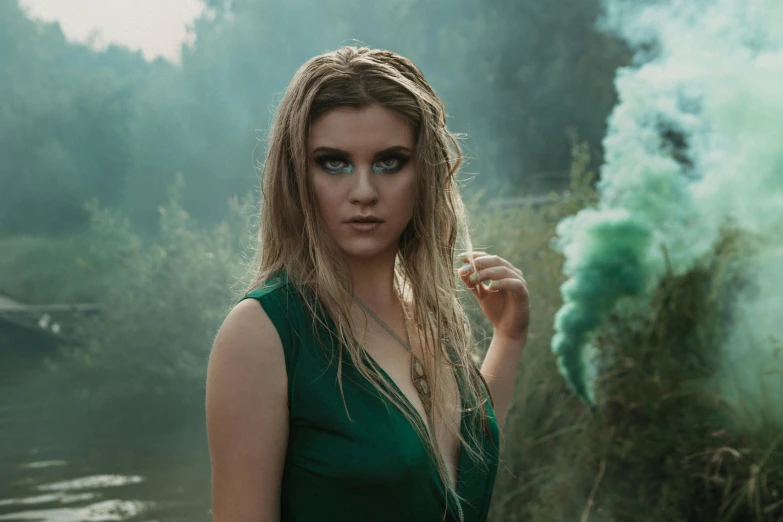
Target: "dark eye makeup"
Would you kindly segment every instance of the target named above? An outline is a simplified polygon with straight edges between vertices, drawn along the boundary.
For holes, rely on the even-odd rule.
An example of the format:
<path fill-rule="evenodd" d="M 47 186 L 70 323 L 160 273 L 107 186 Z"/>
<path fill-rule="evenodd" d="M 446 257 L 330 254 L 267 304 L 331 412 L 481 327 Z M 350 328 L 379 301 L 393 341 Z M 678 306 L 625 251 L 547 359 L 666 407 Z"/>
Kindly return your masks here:
<path fill-rule="evenodd" d="M 352 166 L 346 158 L 333 154 L 324 154 L 313 157 L 314 161 L 320 165 L 327 173 L 336 173 L 344 171 L 352 172 Z M 410 157 L 402 154 L 391 154 L 376 161 L 375 164 L 379 164 L 382 166 L 376 171 L 384 173 L 395 173 L 402 169 Z M 335 164 L 342 164 L 346 165 L 341 167 L 334 167 Z M 396 162 L 390 166 L 389 162 Z"/>

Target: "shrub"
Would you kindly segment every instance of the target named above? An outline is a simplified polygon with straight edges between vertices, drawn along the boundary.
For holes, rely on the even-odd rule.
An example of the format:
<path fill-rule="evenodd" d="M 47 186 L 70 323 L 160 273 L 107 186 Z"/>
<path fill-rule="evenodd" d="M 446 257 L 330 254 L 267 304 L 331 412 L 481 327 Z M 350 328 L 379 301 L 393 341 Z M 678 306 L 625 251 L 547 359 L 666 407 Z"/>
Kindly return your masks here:
<path fill-rule="evenodd" d="M 209 229 L 200 228 L 179 204 L 184 183 L 181 174 L 171 188 L 167 204 L 160 207 L 159 233 L 153 240 L 143 240 L 133 232 L 127 218 L 92 201 L 88 206 L 91 216 L 90 270 L 99 277 L 97 300 L 101 307 L 101 313 L 85 323 L 80 332 L 81 344 L 65 348 L 70 360 L 79 360 L 85 378 L 82 382 L 87 389 L 98 390 L 103 398 L 149 393 L 197 397 L 203 389 L 208 356 L 213 338 L 234 297 L 231 290 L 241 269 L 241 251 L 247 230 L 248 202 L 232 201 L 232 217 Z"/>

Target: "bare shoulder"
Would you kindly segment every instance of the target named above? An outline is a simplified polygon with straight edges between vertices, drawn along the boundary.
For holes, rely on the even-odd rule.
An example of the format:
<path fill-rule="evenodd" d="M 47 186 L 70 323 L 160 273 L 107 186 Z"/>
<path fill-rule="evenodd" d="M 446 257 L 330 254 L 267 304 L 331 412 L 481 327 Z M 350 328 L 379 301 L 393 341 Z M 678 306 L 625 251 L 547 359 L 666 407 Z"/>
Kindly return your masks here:
<path fill-rule="evenodd" d="M 241 301 L 233 307 L 224 320 L 218 332 L 216 341 L 220 341 L 224 339 L 230 340 L 239 337 L 239 338 L 248 339 L 254 337 L 257 339 L 263 336 L 276 331 L 272 322 L 260 304 L 256 299 L 249 298 Z M 279 336 L 275 335 L 277 341 L 279 341 Z M 216 342 L 215 347 L 220 344 Z"/>
<path fill-rule="evenodd" d="M 211 369 L 217 365 L 222 372 L 217 376 L 231 377 L 226 372 L 243 374 L 254 371 L 255 377 L 264 377 L 279 385 L 281 380 L 285 381 L 285 362 L 281 339 L 274 325 L 258 301 L 254 299 L 245 299 L 233 307 L 218 330 L 210 355 L 209 365 Z M 269 375 L 259 375 L 255 372 L 269 373 Z"/>
<path fill-rule="evenodd" d="M 216 336 L 209 359 L 206 392 L 206 421 L 212 471 L 213 514 L 215 520 L 279 520 L 279 496 L 287 444 L 289 415 L 287 401 L 287 380 L 282 343 L 274 325 L 258 302 L 253 299 L 245 299 L 236 305 L 227 315 Z"/>

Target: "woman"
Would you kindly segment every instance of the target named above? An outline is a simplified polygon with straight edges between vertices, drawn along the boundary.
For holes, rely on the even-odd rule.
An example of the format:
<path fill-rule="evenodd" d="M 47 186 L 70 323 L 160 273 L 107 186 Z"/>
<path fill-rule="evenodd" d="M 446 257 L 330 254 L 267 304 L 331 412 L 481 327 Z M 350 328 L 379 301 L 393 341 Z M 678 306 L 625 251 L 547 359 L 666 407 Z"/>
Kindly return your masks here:
<path fill-rule="evenodd" d="M 229 313 L 216 337 L 209 363 L 206 404 L 212 470 L 213 510 L 215 521 L 485 521 L 498 464 L 499 442 L 528 329 L 528 295 L 522 273 L 502 258 L 472 251 L 461 258 L 465 266 L 455 278 L 453 259 L 458 227 L 471 251 L 464 209 L 455 177 L 462 160 L 459 145 L 445 126 L 445 106 L 412 62 L 389 51 L 347 47 L 310 59 L 296 73 L 281 102 L 272 125 L 263 173 L 258 256 L 248 293 Z M 475 363 L 470 328 L 457 297 L 458 282 L 471 290 L 494 329 L 494 337 L 480 371 Z"/>

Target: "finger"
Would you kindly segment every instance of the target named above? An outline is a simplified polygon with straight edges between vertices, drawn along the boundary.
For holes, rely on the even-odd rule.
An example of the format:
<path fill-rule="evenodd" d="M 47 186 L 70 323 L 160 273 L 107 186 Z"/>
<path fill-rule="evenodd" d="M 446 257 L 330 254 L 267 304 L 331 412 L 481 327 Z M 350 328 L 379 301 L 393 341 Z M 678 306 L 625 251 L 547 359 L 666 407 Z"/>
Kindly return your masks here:
<path fill-rule="evenodd" d="M 469 252 L 460 253 L 457 257 L 461 260 L 465 260 L 469 258 L 474 257 L 478 255 L 486 255 L 486 252 L 480 251 L 473 251 Z"/>
<path fill-rule="evenodd" d="M 492 267 L 484 268 L 465 276 L 467 280 L 467 284 L 474 285 L 478 284 L 479 281 L 483 282 L 489 280 L 499 280 L 505 278 L 520 278 L 520 276 L 512 269 L 506 266 L 494 266 Z"/>
<path fill-rule="evenodd" d="M 491 278 L 487 275 L 487 269 L 486 269 L 476 277 L 474 274 L 476 273 L 471 265 L 465 265 L 459 274 L 463 282 L 480 301 L 487 290 L 488 286 L 491 282 Z M 501 272 L 494 272 L 496 278 L 500 278 Z M 479 281 L 484 282 L 484 284 L 479 284 Z M 506 267 L 495 267 L 499 269 Z"/>
<path fill-rule="evenodd" d="M 463 283 L 471 292 L 476 298 L 480 300 L 482 298 L 482 294 L 480 293 L 479 286 L 469 279 L 471 271 L 458 271 L 458 274 Z M 468 267 L 471 265 L 467 265 Z"/>
<path fill-rule="evenodd" d="M 519 279 L 526 283 L 520 272 L 512 267 L 508 267 L 504 265 L 499 265 L 481 269 L 476 272 L 471 272 L 469 269 L 459 274 L 465 284 L 471 288 L 481 288 L 482 290 L 490 288 L 489 286 L 492 280 L 498 280 L 506 278 L 514 278 Z M 484 285 L 479 285 L 480 281 Z"/>
<path fill-rule="evenodd" d="M 474 264 L 478 269 L 488 268 L 495 266 L 502 266 L 514 272 L 516 275 L 521 276 L 522 272 L 507 260 L 497 255 L 484 255 L 486 256 L 481 256 L 475 259 Z"/>
<path fill-rule="evenodd" d="M 497 255 L 490 255 L 484 252 L 471 252 L 462 256 L 463 262 L 471 264 L 472 267 L 480 268 L 484 268 L 492 266 L 501 265 L 505 266 L 517 273 L 519 276 L 523 273 L 507 260 Z"/>
<path fill-rule="evenodd" d="M 527 293 L 527 286 L 524 281 L 514 277 L 510 278 L 505 278 L 492 280 L 489 286 L 484 290 L 488 292 L 497 292 L 505 290 L 526 295 Z"/>
<path fill-rule="evenodd" d="M 477 269 L 474 262 L 474 258 L 480 255 L 486 255 L 482 252 L 469 252 L 458 255 L 458 257 L 461 263 L 463 263 L 461 267 L 458 267 L 459 274 L 464 283 L 468 284 L 467 277 L 469 274 Z"/>
<path fill-rule="evenodd" d="M 493 280 L 486 277 L 482 277 L 475 280 L 469 280 L 465 283 L 470 290 L 480 302 L 486 296 L 487 292 L 494 292 L 494 290 L 490 290 L 490 286 Z"/>
<path fill-rule="evenodd" d="M 473 272 L 470 270 L 466 270 L 464 271 L 460 271 L 459 275 L 462 281 L 477 297 L 481 297 L 479 281 L 485 281 L 488 285 L 490 282 L 490 277 L 485 277 L 480 275 L 480 278 L 475 278 L 471 279 Z"/>
<path fill-rule="evenodd" d="M 470 252 L 459 254 L 458 257 L 462 263 L 472 263 L 474 259 L 479 257 L 489 255 L 485 252 L 479 251 Z"/>
<path fill-rule="evenodd" d="M 489 255 L 484 252 L 470 252 L 465 254 L 462 254 L 460 258 L 463 263 L 463 266 L 459 268 L 459 273 L 463 280 L 467 285 L 467 276 L 479 269 L 476 263 L 476 260 Z"/>

